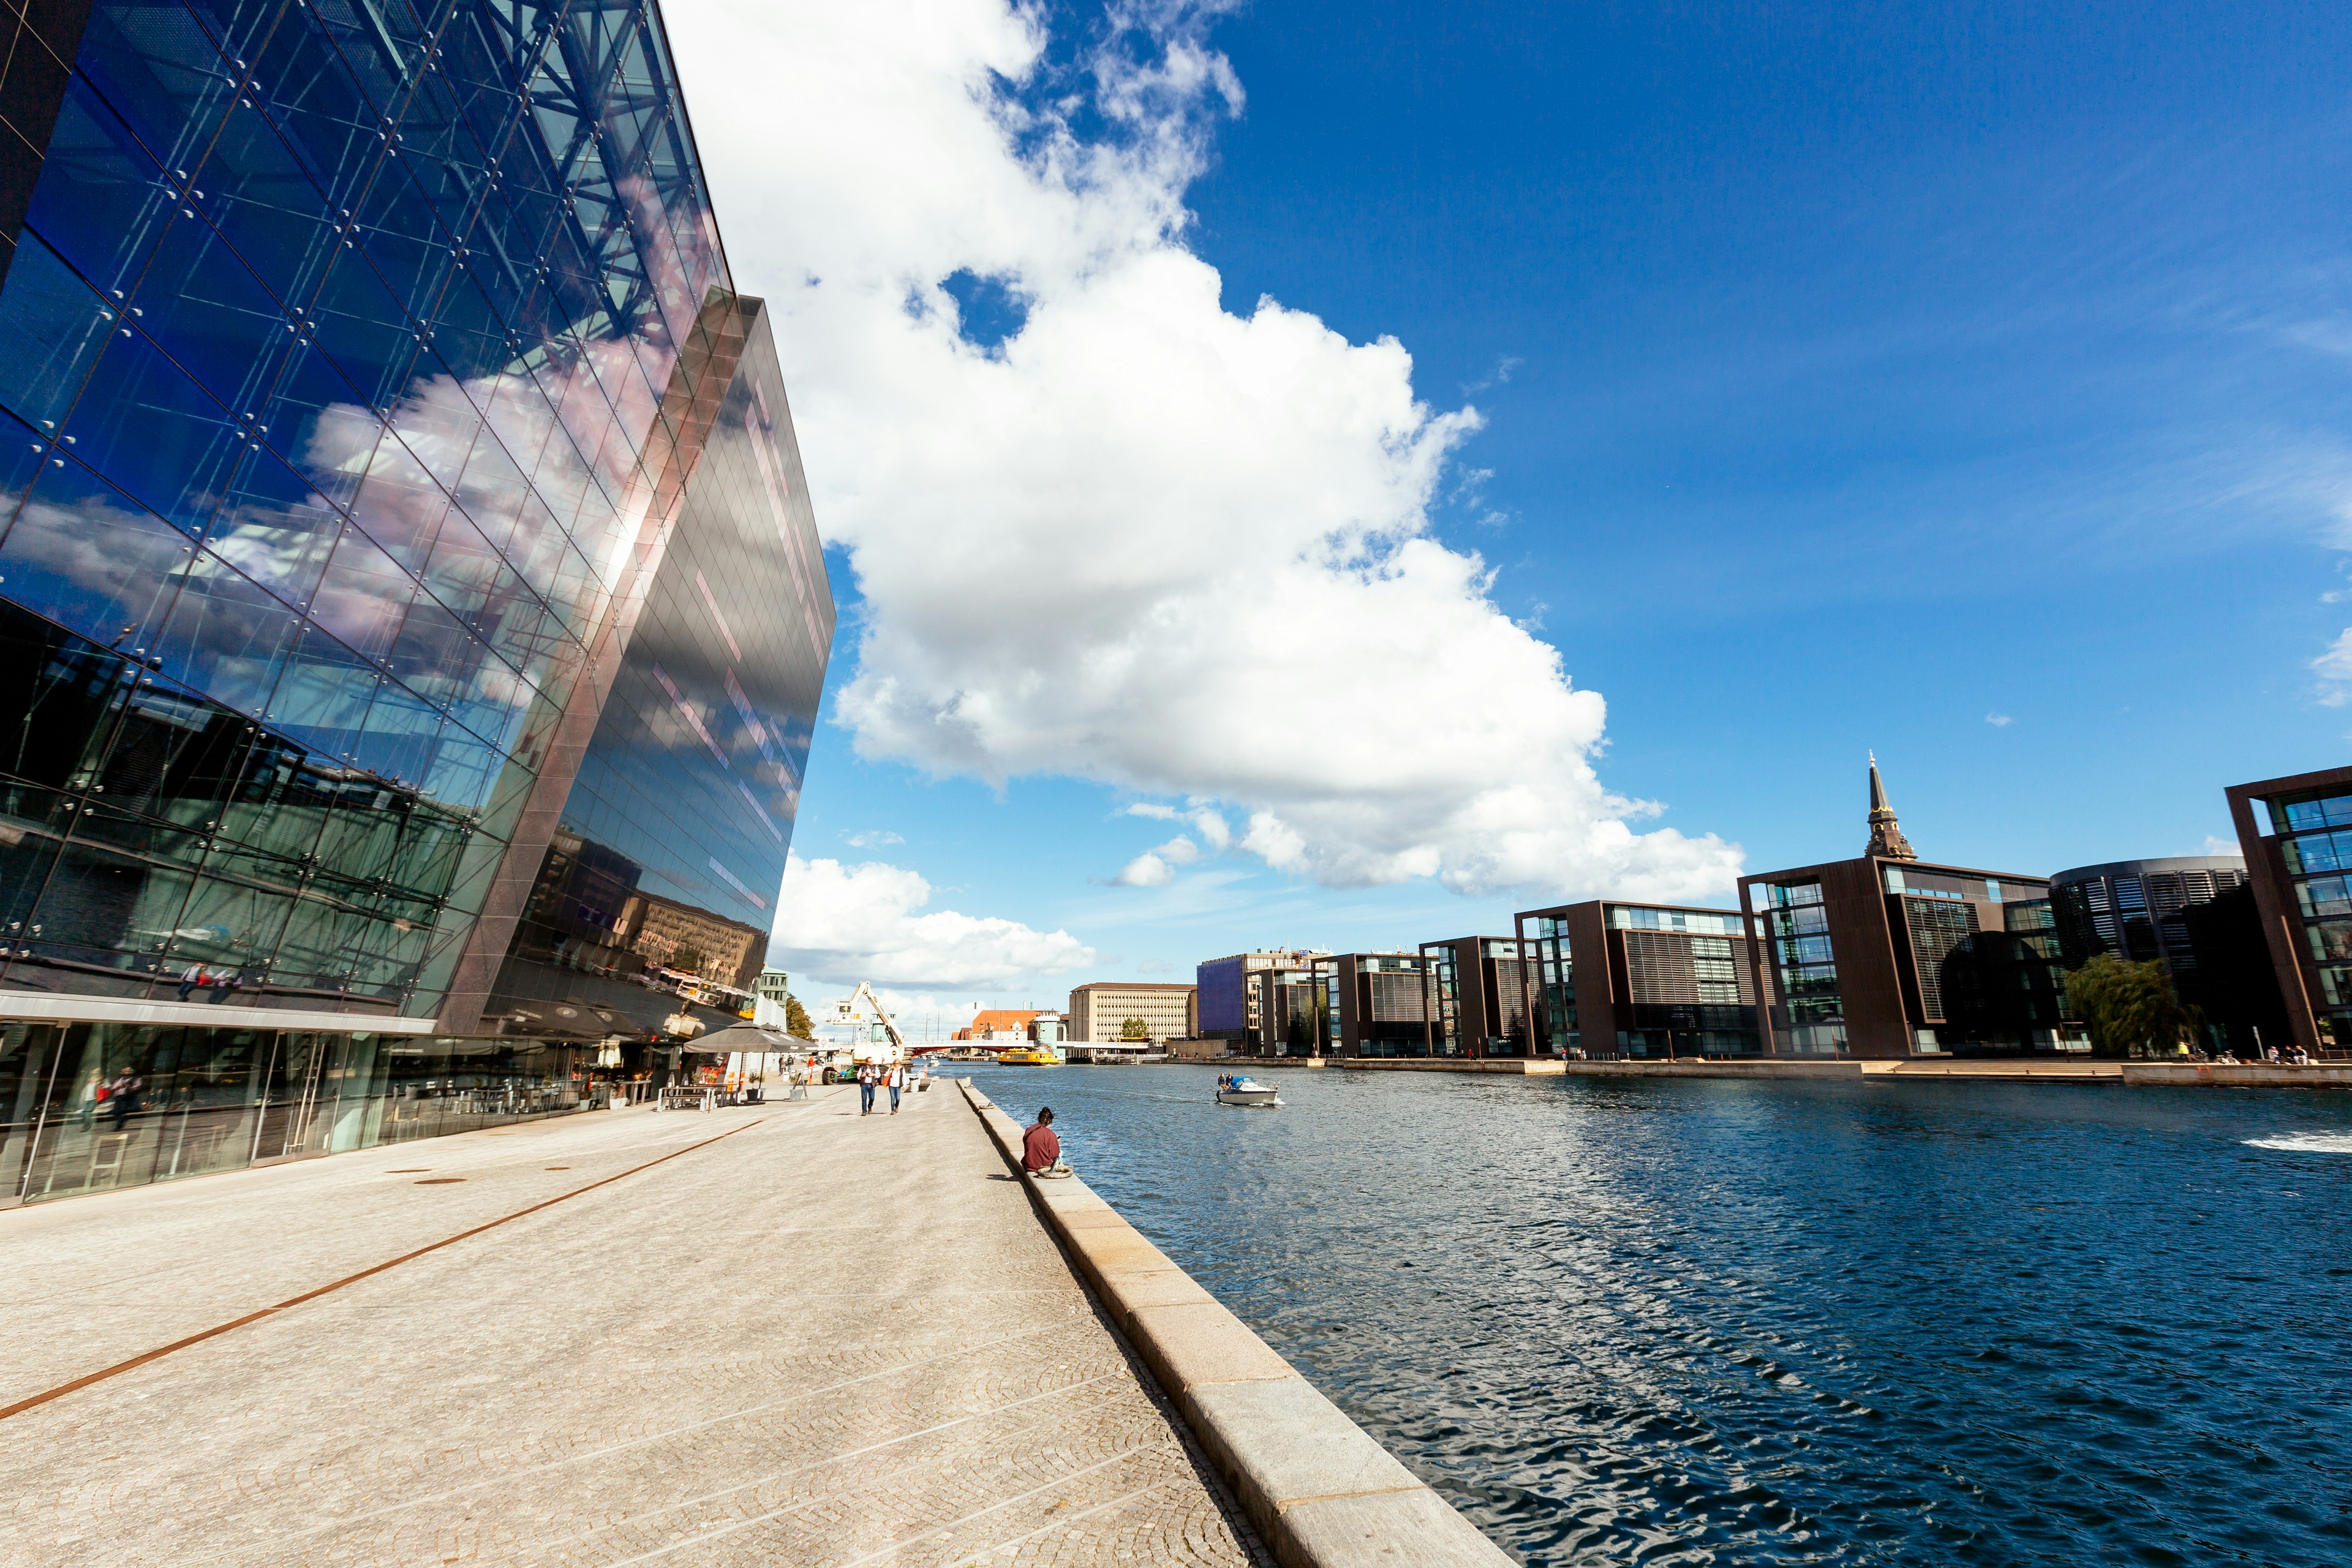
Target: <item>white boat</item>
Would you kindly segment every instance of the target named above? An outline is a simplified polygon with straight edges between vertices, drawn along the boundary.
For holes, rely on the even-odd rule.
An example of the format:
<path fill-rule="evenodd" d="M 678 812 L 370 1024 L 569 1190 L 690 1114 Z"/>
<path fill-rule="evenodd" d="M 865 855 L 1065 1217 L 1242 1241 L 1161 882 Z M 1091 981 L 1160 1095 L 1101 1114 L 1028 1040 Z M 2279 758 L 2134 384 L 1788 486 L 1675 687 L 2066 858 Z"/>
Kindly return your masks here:
<path fill-rule="evenodd" d="M 1249 1107 L 1279 1108 L 1283 1103 L 1273 1087 L 1260 1084 L 1251 1078 L 1242 1077 L 1221 1082 L 1216 1093 L 1216 1101 L 1222 1105 Z"/>

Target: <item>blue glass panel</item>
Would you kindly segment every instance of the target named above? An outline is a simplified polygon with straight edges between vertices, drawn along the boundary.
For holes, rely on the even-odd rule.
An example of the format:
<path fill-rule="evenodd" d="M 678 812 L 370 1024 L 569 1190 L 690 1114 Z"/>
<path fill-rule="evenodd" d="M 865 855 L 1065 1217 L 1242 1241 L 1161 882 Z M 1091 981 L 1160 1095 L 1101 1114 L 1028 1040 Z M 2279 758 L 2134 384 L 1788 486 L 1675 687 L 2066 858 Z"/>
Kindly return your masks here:
<path fill-rule="evenodd" d="M 101 291 L 126 291 L 137 279 L 163 226 L 179 205 L 158 166 L 125 125 L 79 76 L 71 79 L 26 221 Z"/>
<path fill-rule="evenodd" d="M 192 184 L 197 204 L 280 300 L 306 307 L 341 243 L 340 226 L 334 212 L 275 129 L 256 108 L 234 108 Z"/>
<path fill-rule="evenodd" d="M 420 345 L 418 331 L 356 248 L 345 248 L 325 280 L 315 302 L 316 342 L 327 352 L 343 375 L 372 406 L 387 410 L 404 390 Z"/>
<path fill-rule="evenodd" d="M 383 779 L 417 784 L 429 774 L 436 742 L 444 725 L 443 716 L 417 694 L 394 680 L 382 684 L 353 749 L 352 763 Z"/>
<path fill-rule="evenodd" d="M 512 524 L 529 492 L 524 473 L 492 426 L 497 423 L 529 438 L 532 433 L 526 416 L 533 405 L 545 411 L 527 382 L 501 376 L 496 393 L 487 399 L 492 417 L 477 434 L 457 489 L 457 500 L 486 536 L 509 537 Z M 542 418 L 540 430 L 541 436 L 553 421 Z"/>
<path fill-rule="evenodd" d="M 314 596 L 323 569 L 344 527 L 341 516 L 272 452 L 248 450 L 211 526 L 206 542 L 214 552 L 292 607 L 307 607 Z"/>
<path fill-rule="evenodd" d="M 253 53 L 285 20 L 291 0 L 189 0 L 190 8 L 216 41 L 222 54 L 240 68 L 255 57 Z"/>
<path fill-rule="evenodd" d="M 48 442 L 39 431 L 4 413 L 0 413 L 0 533 L 4 531 L 25 491 L 49 461 Z"/>
<path fill-rule="evenodd" d="M 450 510 L 449 499 L 418 462 L 409 446 L 394 438 L 381 443 L 352 506 L 352 516 L 404 569 L 419 574 L 430 557 Z"/>
<path fill-rule="evenodd" d="M 0 404 L 47 435 L 55 432 L 115 327 L 113 310 L 28 229 L 22 237 L 7 271 L 5 292 L 0 292 L 0 342 L 8 347 L 0 356 Z"/>
<path fill-rule="evenodd" d="M 480 411 L 427 343 L 415 362 L 410 387 L 392 411 L 395 429 L 412 456 L 444 490 L 456 489 L 482 421 Z"/>
<path fill-rule="evenodd" d="M 386 286 L 403 305 L 408 317 L 421 322 L 431 321 L 454 257 L 454 238 L 441 229 L 430 205 L 406 174 L 404 158 L 388 158 L 353 212 L 361 248 L 371 258 Z"/>
<path fill-rule="evenodd" d="M 504 668 L 459 618 L 427 595 L 418 595 L 412 603 L 386 663 L 393 677 L 438 710 L 481 695 L 484 674 L 488 671 L 487 691 L 502 704 L 512 701 L 518 683 L 512 670 Z"/>
<path fill-rule="evenodd" d="M 204 220 L 183 217 L 168 225 L 149 268 L 130 300 L 130 315 L 189 374 L 231 409 L 251 410 L 277 382 L 282 359 L 291 346 L 291 326 L 277 301 Z"/>
<path fill-rule="evenodd" d="M 187 172 L 235 95 L 213 40 L 184 5 L 164 0 L 107 0 L 92 8 L 76 61 L 76 69 L 89 77 L 114 110 L 121 115 L 155 159 L 168 168 Z"/>
<path fill-rule="evenodd" d="M 309 174 L 337 216 L 347 216 L 383 153 L 387 142 L 379 113 L 363 95 L 317 23 L 312 6 L 303 6 L 287 16 L 254 62 L 261 90 L 253 100 L 285 133 L 289 149 Z"/>
<path fill-rule="evenodd" d="M 399 154 L 420 191 L 438 213 L 443 225 L 452 235 L 466 236 L 471 227 L 478 196 L 488 189 L 488 156 L 467 125 L 446 79 L 436 67 L 427 67 L 404 107 L 399 131 Z"/>
<path fill-rule="evenodd" d="M 239 424 L 142 333 L 120 325 L 84 385 L 82 395 L 64 426 L 65 437 L 80 458 L 150 507 L 192 533 L 203 531 L 247 443 Z"/>
<path fill-rule="evenodd" d="M 165 674 L 203 693 L 213 701 L 249 716 L 261 714 L 302 628 L 298 614 L 208 551 L 199 556 L 163 628 L 148 646 Z"/>
<path fill-rule="evenodd" d="M 483 809 L 501 770 L 507 766 L 506 759 L 491 746 L 454 724 L 443 732 L 422 785 L 423 793 L 433 801 L 454 811 L 471 812 Z"/>
<path fill-rule="evenodd" d="M 441 300 L 435 324 L 434 345 L 446 365 L 470 388 L 475 380 L 497 376 L 514 356 L 510 333 L 463 264 L 453 274 Z M 487 403 L 482 394 L 477 393 L 477 400 Z"/>
<path fill-rule="evenodd" d="M 373 667 L 315 625 L 305 627 L 271 696 L 266 721 L 274 728 L 338 765 L 348 760 L 382 679 Z"/>
<path fill-rule="evenodd" d="M 57 456 L 36 483 L 0 549 L 0 576 L 6 596 L 105 647 L 144 645 L 146 629 L 161 624 L 194 548 L 184 536 L 70 458 Z"/>
<path fill-rule="evenodd" d="M 273 449 L 297 463 L 306 478 L 336 505 L 349 505 L 369 468 L 378 445 L 388 437 L 383 426 L 320 348 L 304 339 L 291 352 L 277 386 L 255 415 L 257 429 Z"/>
<path fill-rule="evenodd" d="M 340 541 L 310 610 L 311 619 L 363 658 L 379 663 L 389 655 L 416 585 L 386 552 L 357 529 L 347 529 Z"/>

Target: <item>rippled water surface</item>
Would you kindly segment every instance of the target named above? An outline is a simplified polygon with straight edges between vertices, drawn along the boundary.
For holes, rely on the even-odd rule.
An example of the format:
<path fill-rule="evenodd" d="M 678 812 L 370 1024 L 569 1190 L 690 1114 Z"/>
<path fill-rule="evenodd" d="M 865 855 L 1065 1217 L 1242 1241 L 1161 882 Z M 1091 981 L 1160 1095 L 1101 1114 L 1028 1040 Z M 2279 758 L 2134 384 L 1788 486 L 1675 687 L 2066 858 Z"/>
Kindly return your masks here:
<path fill-rule="evenodd" d="M 1047 1101 L 1079 1174 L 1496 1539 L 1531 1563 L 2352 1563 L 2352 1094 L 2082 1087 L 1775 1085 L 1281 1071 L 1282 1110 L 1217 1108 L 1209 1068 L 958 1068 L 1024 1120 Z"/>

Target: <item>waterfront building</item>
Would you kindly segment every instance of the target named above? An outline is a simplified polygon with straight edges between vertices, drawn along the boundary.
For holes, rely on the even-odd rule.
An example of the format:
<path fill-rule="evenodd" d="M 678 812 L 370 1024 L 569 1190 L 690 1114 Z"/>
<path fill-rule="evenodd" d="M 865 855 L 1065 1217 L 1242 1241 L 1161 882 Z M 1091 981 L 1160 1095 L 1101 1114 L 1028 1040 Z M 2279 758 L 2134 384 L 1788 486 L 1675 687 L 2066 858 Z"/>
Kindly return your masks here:
<path fill-rule="evenodd" d="M 2052 901 L 2064 964 L 2071 971 L 2097 954 L 2162 965 L 2182 1004 L 2201 1015 L 2208 1047 L 2252 1050 L 2262 1037 L 2281 1043 L 2286 1038 L 2284 1013 L 2242 857 L 2193 857 L 2116 862 L 2063 870 L 2051 877 Z"/>
<path fill-rule="evenodd" d="M 2233 785 L 2225 792 L 2251 879 L 2252 900 L 2272 963 L 2290 1041 L 2269 1041 L 2283 1047 L 2290 1043 L 2306 1051 L 2342 1050 L 2352 1038 L 2352 768 L 2337 768 Z"/>
<path fill-rule="evenodd" d="M 950 1036 L 956 1041 L 1027 1042 L 1035 1039 L 1034 1026 L 1043 1015 L 1037 1010 L 1012 1009 L 982 1009 L 976 1013 L 970 1024 Z"/>
<path fill-rule="evenodd" d="M 1067 1016 L 1070 1042 L 1117 1044 L 1129 1019 L 1140 1019 L 1149 1041 L 1197 1036 L 1196 986 L 1178 984 L 1094 983 L 1072 990 Z"/>
<path fill-rule="evenodd" d="M 1431 1053 L 1430 1023 L 1431 1002 L 1427 991 L 1428 960 L 1420 952 L 1391 952 L 1332 954 L 1317 957 L 1311 964 L 1316 984 L 1321 989 L 1322 1055 L 1359 1058 L 1426 1057 Z"/>
<path fill-rule="evenodd" d="M 1589 900 L 1516 916 L 1528 1004 L 1544 1053 L 1596 1058 L 1737 1057 L 1761 1054 L 1764 1043 L 1748 920 L 1738 910 Z"/>
<path fill-rule="evenodd" d="M 1326 1036 L 1328 997 L 1308 956 L 1301 955 L 1304 967 L 1273 967 L 1253 971 L 1249 975 L 1255 1020 L 1249 1037 L 1242 1041 L 1226 1040 L 1237 1054 L 1303 1058 L 1320 1054 Z"/>
<path fill-rule="evenodd" d="M 656 6 L 647 0 L 340 6 L 286 0 L 66 0 L 18 23 L 0 110 L 18 153 L 0 163 L 0 718 L 20 738 L 0 776 L 0 1204 L 424 1135 L 566 1107 L 613 1037 L 649 1044 L 738 1016 L 764 954 L 834 613 L 762 309 L 734 292 Z M 104 1120 L 81 1110 L 115 1081 Z"/>
<path fill-rule="evenodd" d="M 1765 1050 L 1779 1055 L 1837 1055 L 1880 1058 L 1952 1053 L 1991 1054 L 2086 1050 L 2089 1043 L 2065 1016 L 2063 960 L 2046 879 L 1923 862 L 1901 833 L 1874 757 L 1869 768 L 1869 840 L 1858 858 L 1743 877 L 1739 882 L 1740 907 L 1756 936 L 1748 948 L 1751 992 L 1761 1005 Z"/>
<path fill-rule="evenodd" d="M 1420 944 L 1424 968 L 1426 1028 L 1431 1055 L 1475 1058 L 1528 1056 L 1531 1052 L 1527 986 L 1521 964 L 1521 944 L 1517 939 L 1466 937 Z"/>
<path fill-rule="evenodd" d="M 1203 962 L 1195 966 L 1202 1036 L 1229 1041 L 1247 1052 L 1258 1053 L 1264 1045 L 1257 976 L 1269 970 L 1296 970 L 1308 963 L 1309 954 L 1299 951 L 1262 949 Z"/>

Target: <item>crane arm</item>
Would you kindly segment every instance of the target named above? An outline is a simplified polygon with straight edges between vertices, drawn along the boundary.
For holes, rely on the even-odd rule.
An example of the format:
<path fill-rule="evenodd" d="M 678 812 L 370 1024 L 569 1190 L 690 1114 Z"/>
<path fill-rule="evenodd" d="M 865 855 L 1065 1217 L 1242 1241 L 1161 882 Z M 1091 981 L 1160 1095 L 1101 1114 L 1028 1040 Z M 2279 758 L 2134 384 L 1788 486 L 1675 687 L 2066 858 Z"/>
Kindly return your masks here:
<path fill-rule="evenodd" d="M 861 980 L 849 1003 L 853 1007 L 861 997 L 872 1007 L 877 1020 L 881 1023 L 892 1043 L 904 1056 L 908 1050 L 907 1042 L 867 982 Z"/>

